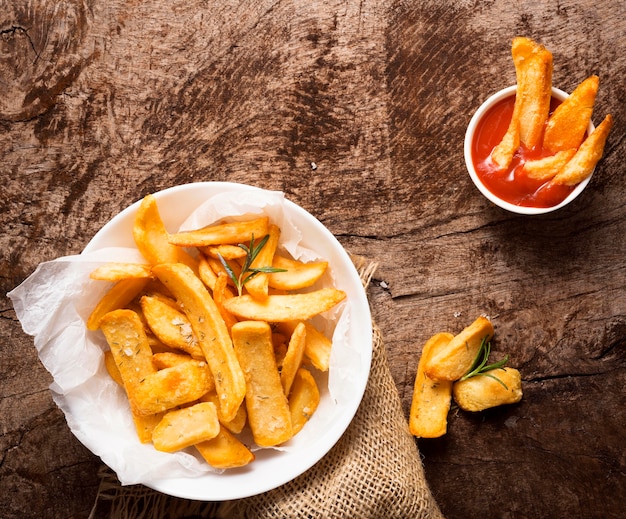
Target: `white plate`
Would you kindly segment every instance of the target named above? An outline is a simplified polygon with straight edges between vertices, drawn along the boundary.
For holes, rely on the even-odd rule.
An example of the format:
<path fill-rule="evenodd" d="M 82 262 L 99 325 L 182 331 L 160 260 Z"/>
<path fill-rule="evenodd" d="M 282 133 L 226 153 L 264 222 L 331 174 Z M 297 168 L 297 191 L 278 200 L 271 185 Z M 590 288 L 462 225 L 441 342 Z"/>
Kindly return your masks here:
<path fill-rule="evenodd" d="M 145 485 L 167 494 L 183 498 L 208 501 L 230 500 L 252 496 L 275 488 L 297 477 L 315 464 L 336 444 L 350 423 L 361 401 L 368 378 L 371 360 L 372 331 L 369 304 L 358 274 L 349 256 L 337 240 L 317 219 L 300 207 L 287 200 L 284 211 L 302 234 L 302 245 L 314 251 L 329 261 L 336 287 L 346 292 L 349 303 L 350 319 L 345 345 L 340 347 L 342 351 L 333 351 L 333 355 L 343 359 L 341 373 L 334 373 L 331 359 L 331 377 L 337 374 L 348 387 L 338 395 L 330 395 L 327 388 L 321 388 L 321 403 L 313 418 L 305 427 L 317 428 L 299 438 L 303 431 L 289 442 L 289 451 L 266 449 L 256 451 L 256 460 L 246 467 L 218 473 L 212 472 L 196 477 L 183 477 L 141 481 Z M 178 186 L 155 193 L 161 216 L 168 230 L 177 230 L 191 212 L 212 196 L 226 192 L 265 192 L 254 187 L 230 183 L 204 182 Z M 138 201 L 117 215 L 97 233 L 84 250 L 83 254 L 109 247 L 135 247 L 131 233 L 134 216 L 139 205 Z"/>

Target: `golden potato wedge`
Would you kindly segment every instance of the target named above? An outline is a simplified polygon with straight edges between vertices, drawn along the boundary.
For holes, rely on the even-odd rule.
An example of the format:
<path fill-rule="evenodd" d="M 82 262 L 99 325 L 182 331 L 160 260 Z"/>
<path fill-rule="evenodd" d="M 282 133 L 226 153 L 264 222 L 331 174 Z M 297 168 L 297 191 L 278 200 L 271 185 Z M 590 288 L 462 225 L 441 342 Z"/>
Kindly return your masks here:
<path fill-rule="evenodd" d="M 163 263 L 184 263 L 197 272 L 197 261 L 181 248 L 170 244 L 168 240 L 168 234 L 160 215 L 156 199 L 153 195 L 146 195 L 142 201 L 135 217 L 133 228 L 133 238 L 138 249 L 145 259 L 152 265 Z"/>
<path fill-rule="evenodd" d="M 330 357 L 332 346 L 332 341 L 321 332 L 314 327 L 310 322 L 304 322 L 306 330 L 305 351 L 304 355 L 314 367 L 323 372 L 328 371 L 330 363 Z M 293 332 L 300 321 L 287 321 L 278 324 L 277 329 L 283 332 L 286 336 L 290 337 Z"/>
<path fill-rule="evenodd" d="M 597 75 L 592 75 L 579 84 L 569 97 L 564 100 L 555 110 L 549 118 L 545 130 L 543 142 L 543 147 L 553 153 L 566 150 L 577 149 L 583 141 L 590 122 L 599 86 L 599 79 Z"/>
<path fill-rule="evenodd" d="M 320 401 L 320 395 L 318 387 L 312 374 L 306 368 L 299 368 L 295 376 L 289 398 L 289 407 L 291 416 L 292 430 L 293 435 L 297 434 L 305 425 L 317 409 Z"/>
<path fill-rule="evenodd" d="M 220 409 L 226 420 L 233 420 L 246 394 L 246 385 L 243 373 L 233 349 L 229 331 L 216 305 L 205 286 L 189 267 L 181 264 L 164 264 L 155 266 L 153 270 L 155 274 L 175 296 L 177 300 L 182 306 L 200 345 L 214 378 L 216 390 L 220 399 Z"/>
<path fill-rule="evenodd" d="M 227 469 L 245 466 L 255 460 L 255 455 L 238 439 L 223 426 L 222 426 L 217 436 L 213 439 L 201 442 L 195 445 L 195 447 L 201 455 L 212 467 L 220 469 Z"/>
<path fill-rule="evenodd" d="M 513 368 L 506 367 L 487 371 L 479 375 L 460 381 L 454 382 L 452 390 L 453 398 L 462 410 L 475 412 L 501 405 L 520 402 L 523 395 L 520 372 Z"/>
<path fill-rule="evenodd" d="M 605 144 L 613 124 L 613 118 L 609 113 L 602 122 L 583 142 L 573 157 L 552 180 L 553 184 L 560 185 L 574 186 L 588 177 L 593 171 L 596 165 L 603 155 Z"/>
<path fill-rule="evenodd" d="M 214 387 L 213 377 L 206 362 L 193 359 L 192 360 L 157 371 L 143 378 L 132 390 L 127 392 L 132 411 L 138 415 L 144 416 L 169 410 L 195 401 Z"/>
<path fill-rule="evenodd" d="M 220 410 L 219 400 L 215 391 L 211 390 L 205 394 L 200 399 L 200 401 L 207 402 L 212 402 L 216 405 L 218 413 L 218 418 L 221 424 L 234 434 L 240 434 L 246 424 L 247 416 L 246 408 L 244 403 L 240 406 L 234 419 L 230 420 L 225 420 Z"/>
<path fill-rule="evenodd" d="M 409 427 L 411 434 L 417 437 L 432 438 L 443 436 L 447 430 L 447 417 L 451 403 L 452 381 L 442 380 L 436 381 L 429 378 L 424 372 L 424 367 L 431 355 L 435 352 L 447 346 L 453 338 L 453 333 L 442 332 L 431 337 L 424 346 L 418 364 L 413 390 L 409 421 Z"/>
<path fill-rule="evenodd" d="M 221 273 L 217 276 L 213 292 L 213 299 L 229 331 L 237 321 L 234 315 L 229 312 L 224 306 L 224 301 L 235 296 L 228 287 L 228 275 Z"/>
<path fill-rule="evenodd" d="M 305 263 L 283 256 L 275 255 L 272 263 L 272 267 L 285 270 L 285 272 L 276 272 L 268 274 L 269 283 L 269 287 L 281 290 L 298 290 L 312 286 L 324 273 L 328 266 L 328 261 L 320 261 Z"/>
<path fill-rule="evenodd" d="M 292 434 L 291 417 L 287 398 L 283 391 L 274 355 L 271 334 L 271 329 L 268 323 L 259 321 L 243 321 L 234 325 L 232 329 L 232 337 L 235 352 L 245 374 L 246 382 L 246 392 L 245 399 L 249 425 L 256 443 L 262 447 L 268 447 L 280 444 L 291 438 Z"/>
<path fill-rule="evenodd" d="M 116 282 L 124 279 L 135 278 L 147 278 L 151 279 L 154 277 L 152 273 L 150 265 L 135 263 L 127 263 L 111 262 L 100 266 L 90 273 L 90 278 L 96 280 L 111 281 Z"/>
<path fill-rule="evenodd" d="M 168 368 L 182 363 L 191 361 L 193 359 L 190 355 L 186 353 L 168 352 L 153 353 L 152 361 L 153 359 L 153 364 L 157 370 Z"/>
<path fill-rule="evenodd" d="M 288 347 L 282 363 L 282 368 L 280 372 L 281 378 L 281 382 L 285 395 L 289 397 L 292 385 L 297 372 L 300 368 L 306 346 L 306 327 L 302 321 L 296 327 L 289 340 Z"/>
<path fill-rule="evenodd" d="M 161 413 L 144 416 L 142 416 L 132 413 L 133 420 L 138 437 L 141 443 L 148 443 L 152 441 L 152 435 L 155 428 L 161 421 L 165 413 Z"/>
<path fill-rule="evenodd" d="M 494 333 L 493 324 L 485 317 L 481 316 L 455 336 L 443 347 L 439 347 L 425 360 L 424 369 L 425 375 L 434 380 L 443 380 L 454 381 L 460 379 L 471 367 L 479 350 L 482 341 L 490 339 Z"/>
<path fill-rule="evenodd" d="M 330 309 L 345 299 L 346 295 L 343 291 L 332 288 L 323 288 L 312 292 L 283 295 L 270 295 L 263 301 L 258 300 L 246 294 L 228 299 L 223 303 L 226 309 L 240 319 L 261 320 L 269 322 L 279 322 L 297 320 L 306 320 Z"/>
<path fill-rule="evenodd" d="M 260 268 L 272 266 L 273 259 L 277 248 L 280 236 L 280 229 L 277 225 L 270 224 L 268 230 L 268 238 L 266 242 L 254 259 L 250 265 L 250 268 Z M 268 296 L 269 278 L 269 274 L 261 272 L 256 274 L 253 278 L 249 279 L 245 284 L 245 289 L 254 299 L 265 300 Z M 262 234 L 261 238 L 265 237 Z"/>
<path fill-rule="evenodd" d="M 96 331 L 100 326 L 100 322 L 103 316 L 111 311 L 123 308 L 131 302 L 144 288 L 150 279 L 142 278 L 135 279 L 131 278 L 119 281 L 112 286 L 108 291 L 100 300 L 90 315 L 87 320 L 86 326 L 89 330 Z"/>
<path fill-rule="evenodd" d="M 169 236 L 169 243 L 179 247 L 205 247 L 213 245 L 248 243 L 253 235 L 258 238 L 264 236 L 268 233 L 269 217 L 261 217 L 249 220 L 231 222 L 207 226 L 201 229 L 191 231 L 176 233 Z"/>
<path fill-rule="evenodd" d="M 542 181 L 547 181 L 556 176 L 576 153 L 576 149 L 558 151 L 555 155 L 549 156 L 544 158 L 526 161 L 521 170 L 530 178 Z"/>
<path fill-rule="evenodd" d="M 164 344 L 170 347 L 186 352 L 194 358 L 204 360 L 204 354 L 193 331 L 191 324 L 185 314 L 177 308 L 157 297 L 151 296 L 143 296 L 140 300 L 141 307 L 145 318 L 152 333 Z"/>
<path fill-rule="evenodd" d="M 112 351 L 108 350 L 104 352 L 104 361 L 106 369 L 110 377 L 119 385 L 123 387 L 124 385 L 121 375 L 114 358 Z"/>
<path fill-rule="evenodd" d="M 204 441 L 210 440 L 218 435 L 220 428 L 215 405 L 210 402 L 201 402 L 188 407 L 167 412 L 157 426 L 153 429 L 152 438 L 154 446 L 157 450 L 165 452 L 174 452 Z"/>
<path fill-rule="evenodd" d="M 210 257 L 214 259 L 219 259 L 220 256 L 226 260 L 235 260 L 243 258 L 246 256 L 246 252 L 242 248 L 237 245 L 227 244 L 223 244 L 221 245 L 217 245 L 205 247 L 202 247 L 201 250 L 205 255 Z"/>

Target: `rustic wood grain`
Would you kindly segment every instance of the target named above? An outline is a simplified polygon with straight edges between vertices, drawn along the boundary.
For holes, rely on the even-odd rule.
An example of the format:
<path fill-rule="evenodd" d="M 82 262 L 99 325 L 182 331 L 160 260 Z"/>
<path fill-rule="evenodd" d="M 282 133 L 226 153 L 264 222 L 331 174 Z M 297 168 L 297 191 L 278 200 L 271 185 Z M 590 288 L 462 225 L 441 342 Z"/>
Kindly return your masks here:
<path fill-rule="evenodd" d="M 87 517 L 97 490 L 99 462 L 71 434 L 47 390 L 51 378 L 38 361 L 31 339 L 23 334 L 5 294 L 28 276 L 40 262 L 80 251 L 98 229 L 118 211 L 149 192 L 187 182 L 213 180 L 242 182 L 281 191 L 319 218 L 350 251 L 380 263 L 369 291 L 373 314 L 384 335 L 392 372 L 407 412 L 421 344 L 436 331 L 457 331 L 483 313 L 496 324 L 495 355 L 507 354 L 523 374 L 525 396 L 521 404 L 476 415 L 453 411 L 445 438 L 419 442 L 429 482 L 446 517 L 620 517 L 626 495 L 626 399 L 626 211 L 624 123 L 626 116 L 626 8 L 620 0 L 453 2 L 424 1 L 224 2 L 205 1 L 0 0 L 0 282 L 2 286 L 0 392 L 2 517 Z M 488 95 L 515 82 L 509 42 L 517 34 L 541 40 L 554 54 L 554 85 L 569 91 L 592 72 L 602 79 L 593 120 L 611 112 L 616 121 L 604 157 L 587 190 L 570 207 L 538 218 L 517 217 L 491 206 L 474 188 L 465 170 L 462 142 L 471 114 Z"/>

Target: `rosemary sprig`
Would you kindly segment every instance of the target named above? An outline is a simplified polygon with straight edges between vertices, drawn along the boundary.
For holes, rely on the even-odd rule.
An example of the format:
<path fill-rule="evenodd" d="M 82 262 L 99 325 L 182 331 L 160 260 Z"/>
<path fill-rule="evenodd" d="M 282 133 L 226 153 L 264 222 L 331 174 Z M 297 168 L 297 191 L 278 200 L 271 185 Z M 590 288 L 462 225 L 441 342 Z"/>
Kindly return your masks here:
<path fill-rule="evenodd" d="M 504 386 L 504 388 L 508 390 L 508 388 L 504 382 L 493 374 L 485 372 L 495 369 L 504 369 L 504 367 L 508 361 L 509 357 L 507 354 L 504 359 L 486 366 L 491 349 L 491 344 L 486 335 L 482 340 L 476 357 L 470 369 L 462 376 L 460 380 L 465 380 L 475 376 L 486 376 L 495 380 Z"/>
<path fill-rule="evenodd" d="M 246 245 L 241 243 L 237 245 L 247 253 L 241 269 L 241 273 L 237 276 L 224 258 L 218 253 L 219 259 L 237 289 L 239 297 L 242 295 L 243 287 L 246 283 L 261 273 L 285 272 L 286 270 L 269 266 L 259 267 L 250 267 L 269 239 L 269 234 L 264 236 L 256 246 L 254 242 L 254 234 L 251 234 L 250 244 Z"/>

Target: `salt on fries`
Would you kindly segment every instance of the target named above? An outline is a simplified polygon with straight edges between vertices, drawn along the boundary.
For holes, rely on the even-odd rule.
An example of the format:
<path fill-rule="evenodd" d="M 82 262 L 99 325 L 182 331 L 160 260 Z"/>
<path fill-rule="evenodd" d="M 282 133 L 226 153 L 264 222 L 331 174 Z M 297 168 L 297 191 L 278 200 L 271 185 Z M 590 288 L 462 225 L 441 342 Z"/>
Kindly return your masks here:
<path fill-rule="evenodd" d="M 514 155 L 521 145 L 529 149 L 541 147 L 552 155 L 524 163 L 523 170 L 530 178 L 548 181 L 555 185 L 575 186 L 590 175 L 603 154 L 607 138 L 613 124 L 613 118 L 609 113 L 599 126 L 589 135 L 585 136 L 590 122 L 599 85 L 599 78 L 593 75 L 582 81 L 570 95 L 550 114 L 550 107 L 553 67 L 552 54 L 543 46 L 526 37 L 513 38 L 511 51 L 516 73 L 517 89 L 512 118 L 504 137 L 491 153 L 492 162 L 503 171 L 510 167 Z"/>
<path fill-rule="evenodd" d="M 223 469 L 245 466 L 256 458 L 250 448 L 238 437 L 247 426 L 258 447 L 270 447 L 286 442 L 301 430 L 319 406 L 320 392 L 312 370 L 328 371 L 332 342 L 310 320 L 338 305 L 347 295 L 336 288 L 313 288 L 329 267 L 327 261 L 300 262 L 280 250 L 280 229 L 265 216 L 222 222 L 196 230 L 169 234 L 161 219 L 155 196 L 149 195 L 142 200 L 134 221 L 133 238 L 146 264 L 108 263 L 92 271 L 91 278 L 115 283 L 94 308 L 87 321 L 87 329 L 102 331 L 110 348 L 103 353 L 107 372 L 125 390 L 139 440 L 167 453 L 192 448 L 212 467 Z"/>

